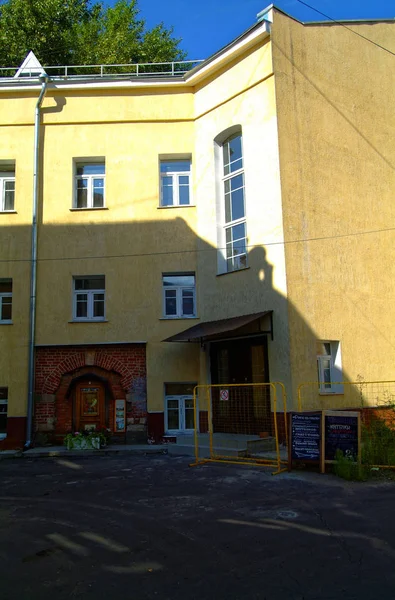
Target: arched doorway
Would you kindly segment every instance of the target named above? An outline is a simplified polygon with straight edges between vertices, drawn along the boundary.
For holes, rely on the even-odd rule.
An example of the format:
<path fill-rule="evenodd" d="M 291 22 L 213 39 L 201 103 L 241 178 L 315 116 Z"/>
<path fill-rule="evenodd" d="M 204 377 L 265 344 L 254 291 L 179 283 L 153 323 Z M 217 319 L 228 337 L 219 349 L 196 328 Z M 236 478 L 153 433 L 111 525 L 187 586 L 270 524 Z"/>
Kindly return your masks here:
<path fill-rule="evenodd" d="M 92 429 L 98 430 L 106 427 L 105 392 L 105 386 L 100 380 L 84 380 L 77 383 L 75 387 L 75 397 L 74 418 L 75 426 L 77 431 Z"/>

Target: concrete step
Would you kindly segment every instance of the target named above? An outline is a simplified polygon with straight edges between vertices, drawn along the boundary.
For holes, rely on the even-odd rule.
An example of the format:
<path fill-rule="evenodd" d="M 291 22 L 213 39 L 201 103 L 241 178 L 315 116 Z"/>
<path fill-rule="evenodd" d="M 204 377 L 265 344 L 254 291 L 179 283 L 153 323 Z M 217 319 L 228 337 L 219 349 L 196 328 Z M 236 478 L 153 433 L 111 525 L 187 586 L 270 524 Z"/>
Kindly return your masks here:
<path fill-rule="evenodd" d="M 271 452 L 276 450 L 276 443 L 274 437 L 268 437 L 266 438 L 258 438 L 257 440 L 253 440 L 247 441 L 247 450 L 249 454 L 253 454 L 265 452 Z"/>
<path fill-rule="evenodd" d="M 168 454 L 173 456 L 180 455 L 195 457 L 195 449 L 194 445 L 177 443 L 175 444 L 167 444 L 167 450 Z M 246 448 L 242 449 L 238 448 L 222 447 L 217 446 L 213 448 L 214 454 L 219 456 L 236 457 L 245 457 L 247 453 Z M 207 445 L 199 445 L 199 457 L 206 458 L 210 456 L 210 447 Z"/>
<path fill-rule="evenodd" d="M 213 433 L 213 444 L 215 448 L 237 449 L 244 451 L 247 449 L 249 442 L 260 442 L 261 438 L 256 435 Z M 178 434 L 176 437 L 177 440 L 176 445 L 185 445 L 187 446 L 195 444 L 194 436 L 190 434 Z M 205 446 L 209 447 L 210 444 L 209 439 L 209 434 L 198 434 L 198 440 L 199 446 Z M 272 438 L 266 438 L 264 442 Z"/>

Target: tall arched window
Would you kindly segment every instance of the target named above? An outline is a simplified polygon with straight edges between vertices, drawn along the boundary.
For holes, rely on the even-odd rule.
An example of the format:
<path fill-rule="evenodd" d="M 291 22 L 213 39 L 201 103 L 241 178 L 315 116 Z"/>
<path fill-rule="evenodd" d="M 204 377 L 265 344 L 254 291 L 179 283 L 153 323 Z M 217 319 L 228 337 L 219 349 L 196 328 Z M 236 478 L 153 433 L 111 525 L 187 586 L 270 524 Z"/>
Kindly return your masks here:
<path fill-rule="evenodd" d="M 242 134 L 240 130 L 227 137 L 222 143 L 222 166 L 223 170 L 222 179 L 222 191 L 224 206 L 224 234 L 226 266 L 226 271 L 229 272 L 245 268 L 247 266 L 246 219 L 244 174 L 242 139 Z"/>

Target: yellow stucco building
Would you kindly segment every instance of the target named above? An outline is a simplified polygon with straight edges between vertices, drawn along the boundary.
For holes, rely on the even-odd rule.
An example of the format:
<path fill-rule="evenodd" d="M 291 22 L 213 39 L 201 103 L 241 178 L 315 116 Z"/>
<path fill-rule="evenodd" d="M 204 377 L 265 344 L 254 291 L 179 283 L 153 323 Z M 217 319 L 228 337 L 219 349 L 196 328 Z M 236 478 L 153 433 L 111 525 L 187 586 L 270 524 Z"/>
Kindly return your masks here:
<path fill-rule="evenodd" d="M 395 119 L 393 110 L 395 33 L 393 21 L 303 24 L 272 7 L 261 12 L 255 24 L 218 53 L 197 65 L 176 65 L 175 71 L 137 72 L 135 67 L 114 74 L 109 67 L 76 72 L 42 67 L 31 54 L 15 73 L 5 72 L 0 79 L 0 233 L 0 447 L 20 447 L 41 435 L 54 442 L 73 429 L 107 426 L 126 442 L 160 439 L 163 434 L 190 431 L 194 426 L 191 392 L 196 384 L 281 381 L 286 386 L 289 410 L 296 407 L 296 390 L 301 381 L 322 381 L 317 393 L 342 397 L 346 390 L 333 382 L 394 378 L 394 265 Z M 203 432 L 208 424 L 203 409 L 197 424 Z"/>

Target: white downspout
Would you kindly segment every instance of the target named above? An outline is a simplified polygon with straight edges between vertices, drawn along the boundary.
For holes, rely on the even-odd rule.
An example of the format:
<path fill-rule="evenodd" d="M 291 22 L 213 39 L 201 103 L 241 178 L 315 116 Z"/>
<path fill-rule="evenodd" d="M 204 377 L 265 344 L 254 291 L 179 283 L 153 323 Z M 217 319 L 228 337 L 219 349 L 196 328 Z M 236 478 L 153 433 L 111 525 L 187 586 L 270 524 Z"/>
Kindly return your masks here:
<path fill-rule="evenodd" d="M 40 93 L 35 110 L 34 139 L 34 160 L 33 183 L 33 203 L 32 226 L 31 253 L 30 305 L 29 338 L 28 386 L 27 419 L 25 449 L 28 449 L 31 445 L 34 397 L 34 360 L 36 308 L 37 268 L 37 222 L 38 204 L 40 180 L 40 130 L 41 106 L 46 92 L 49 79 L 48 74 L 44 73 L 38 78 L 42 84 Z"/>

